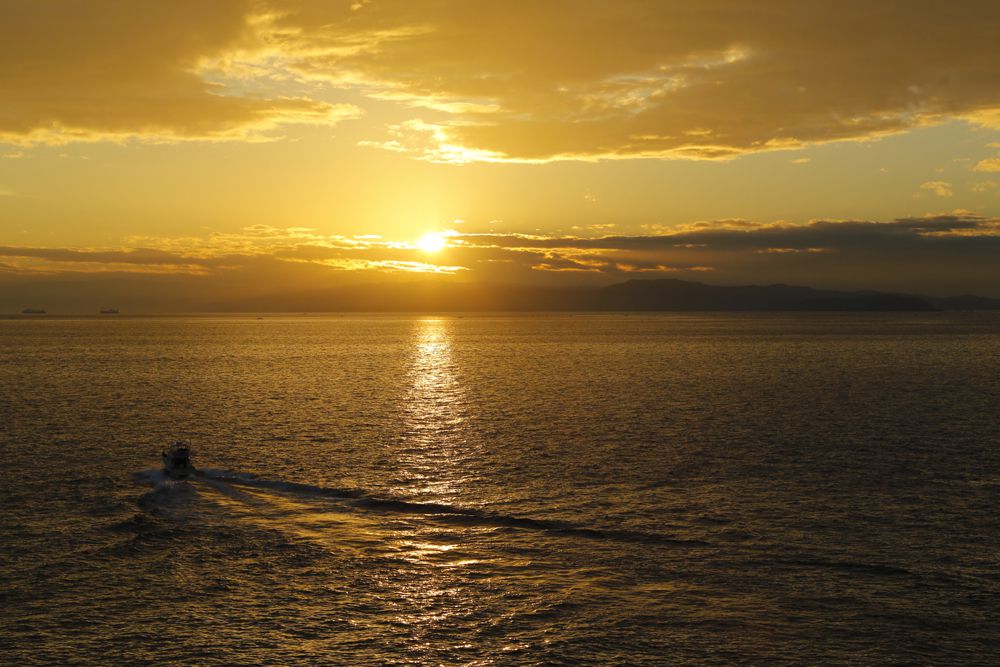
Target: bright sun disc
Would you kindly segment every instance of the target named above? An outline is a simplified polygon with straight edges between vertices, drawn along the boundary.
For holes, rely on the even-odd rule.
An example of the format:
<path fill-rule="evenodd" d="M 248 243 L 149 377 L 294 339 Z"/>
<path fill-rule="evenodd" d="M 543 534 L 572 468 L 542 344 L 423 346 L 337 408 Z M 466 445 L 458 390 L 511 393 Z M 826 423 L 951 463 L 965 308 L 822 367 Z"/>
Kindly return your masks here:
<path fill-rule="evenodd" d="M 446 245 L 446 239 L 443 233 L 433 232 L 424 235 L 421 239 L 417 241 L 417 247 L 426 252 L 437 252 L 443 249 Z"/>

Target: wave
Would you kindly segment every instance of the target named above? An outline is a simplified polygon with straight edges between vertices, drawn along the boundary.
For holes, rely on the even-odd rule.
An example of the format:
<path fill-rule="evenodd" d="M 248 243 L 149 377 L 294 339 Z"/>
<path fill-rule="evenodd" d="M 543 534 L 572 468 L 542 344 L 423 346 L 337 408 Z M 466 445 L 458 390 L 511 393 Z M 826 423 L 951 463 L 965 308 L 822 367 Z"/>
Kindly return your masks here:
<path fill-rule="evenodd" d="M 401 499 L 380 497 L 363 490 L 325 487 L 279 480 L 262 479 L 250 474 L 211 469 L 197 470 L 195 477 L 218 482 L 316 497 L 324 497 L 340 500 L 353 507 L 366 510 L 418 515 L 440 522 L 460 525 L 535 530 L 554 534 L 591 539 L 602 539 L 652 544 L 684 546 L 708 546 L 709 543 L 699 540 L 683 539 L 659 533 L 622 529 L 607 529 L 583 526 L 566 521 L 515 516 L 433 502 L 417 502 Z"/>
<path fill-rule="evenodd" d="M 888 576 L 913 575 L 911 571 L 901 567 L 886 564 L 828 560 L 807 557 L 776 559 L 772 562 L 798 567 L 806 567 L 821 568 Z"/>

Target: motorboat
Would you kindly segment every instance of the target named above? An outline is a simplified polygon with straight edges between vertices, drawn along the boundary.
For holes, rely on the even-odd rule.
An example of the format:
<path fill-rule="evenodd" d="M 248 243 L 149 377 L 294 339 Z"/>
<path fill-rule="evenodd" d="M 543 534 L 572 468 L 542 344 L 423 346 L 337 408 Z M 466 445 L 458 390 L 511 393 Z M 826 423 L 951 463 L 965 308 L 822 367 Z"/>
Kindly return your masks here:
<path fill-rule="evenodd" d="M 191 451 L 189 446 L 184 441 L 177 441 L 161 453 L 164 465 L 164 473 L 172 479 L 185 479 L 194 472 L 194 468 L 191 462 Z"/>

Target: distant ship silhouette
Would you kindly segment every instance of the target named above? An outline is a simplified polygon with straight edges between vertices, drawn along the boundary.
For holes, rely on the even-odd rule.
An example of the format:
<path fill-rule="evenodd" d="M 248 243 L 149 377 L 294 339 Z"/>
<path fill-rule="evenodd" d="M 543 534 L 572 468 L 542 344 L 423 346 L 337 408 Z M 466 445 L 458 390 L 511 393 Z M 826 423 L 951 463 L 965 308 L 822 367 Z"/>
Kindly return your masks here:
<path fill-rule="evenodd" d="M 45 309 L 25 308 L 21 312 L 28 315 L 35 314 L 46 314 L 47 311 Z"/>
<path fill-rule="evenodd" d="M 119 310 L 115 308 L 101 308 L 99 311 L 100 314 L 119 314 Z"/>

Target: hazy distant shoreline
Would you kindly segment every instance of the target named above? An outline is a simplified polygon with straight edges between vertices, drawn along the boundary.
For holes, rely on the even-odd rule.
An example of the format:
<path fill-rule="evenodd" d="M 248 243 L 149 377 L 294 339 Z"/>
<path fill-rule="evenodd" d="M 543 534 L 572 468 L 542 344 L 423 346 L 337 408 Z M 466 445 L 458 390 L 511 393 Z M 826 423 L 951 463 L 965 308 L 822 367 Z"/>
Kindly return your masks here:
<path fill-rule="evenodd" d="M 940 298 L 923 295 L 869 291 L 836 291 L 789 285 L 718 286 L 672 279 L 632 280 L 607 286 L 575 287 L 553 287 L 431 282 L 372 284 L 343 286 L 317 290 L 256 295 L 232 300 L 179 307 L 123 306 L 120 313 L 99 315 L 96 308 L 90 313 L 83 307 L 49 308 L 46 314 L 23 314 L 19 311 L 2 314 L 6 318 L 40 318 L 69 314 L 77 316 L 111 319 L 138 315 L 177 314 L 412 313 L 516 313 L 713 312 L 916 312 L 1000 310 L 1000 299 L 966 295 Z M 45 304 L 32 304 L 31 308 L 45 309 Z"/>

